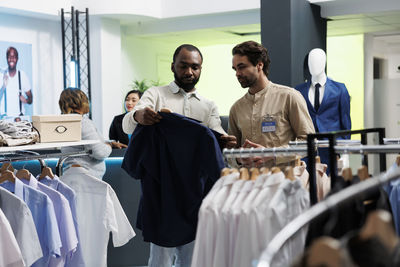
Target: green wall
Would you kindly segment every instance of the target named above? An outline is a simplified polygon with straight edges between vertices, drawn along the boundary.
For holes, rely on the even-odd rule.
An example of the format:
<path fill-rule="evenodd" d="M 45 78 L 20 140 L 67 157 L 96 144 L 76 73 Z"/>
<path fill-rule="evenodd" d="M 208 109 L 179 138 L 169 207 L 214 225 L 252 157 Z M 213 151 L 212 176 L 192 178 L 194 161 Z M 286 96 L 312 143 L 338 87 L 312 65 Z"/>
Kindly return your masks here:
<path fill-rule="evenodd" d="M 355 130 L 364 128 L 364 39 L 363 35 L 350 35 L 346 36 L 336 36 L 327 38 L 327 75 L 334 80 L 345 84 L 349 92 L 351 99 L 351 113 L 352 129 Z"/>

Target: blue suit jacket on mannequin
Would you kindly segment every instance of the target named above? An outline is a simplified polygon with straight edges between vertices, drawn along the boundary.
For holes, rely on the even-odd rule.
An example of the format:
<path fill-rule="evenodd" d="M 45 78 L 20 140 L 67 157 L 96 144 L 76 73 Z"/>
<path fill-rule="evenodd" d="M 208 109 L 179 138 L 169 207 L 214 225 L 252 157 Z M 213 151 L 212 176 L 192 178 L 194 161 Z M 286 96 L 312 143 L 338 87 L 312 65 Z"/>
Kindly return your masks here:
<path fill-rule="evenodd" d="M 302 94 L 306 101 L 309 113 L 312 119 L 316 131 L 321 132 L 326 132 L 344 130 L 351 130 L 350 107 L 350 97 L 346 87 L 343 83 L 340 83 L 327 78 L 324 94 L 318 111 L 316 111 L 311 103 L 310 103 L 308 95 L 311 82 L 304 83 L 294 87 Z M 351 137 L 346 135 L 345 139 L 349 139 Z"/>

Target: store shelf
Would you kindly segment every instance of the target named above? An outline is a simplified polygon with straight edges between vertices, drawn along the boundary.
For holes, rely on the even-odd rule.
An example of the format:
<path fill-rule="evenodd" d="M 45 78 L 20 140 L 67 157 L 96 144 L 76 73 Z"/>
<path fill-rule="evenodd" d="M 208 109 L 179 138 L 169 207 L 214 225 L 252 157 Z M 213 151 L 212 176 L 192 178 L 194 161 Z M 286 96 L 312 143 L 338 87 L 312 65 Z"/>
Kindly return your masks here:
<path fill-rule="evenodd" d="M 97 143 L 101 142 L 98 140 L 81 140 L 83 141 L 69 142 L 65 142 L 43 143 L 38 143 L 31 145 L 14 146 L 10 147 L 4 146 L 5 147 L 0 147 L 0 153 L 14 152 L 17 151 L 25 151 L 30 150 L 28 151 L 45 150 L 59 150 L 59 148 L 64 147 L 73 146 L 88 145 Z"/>

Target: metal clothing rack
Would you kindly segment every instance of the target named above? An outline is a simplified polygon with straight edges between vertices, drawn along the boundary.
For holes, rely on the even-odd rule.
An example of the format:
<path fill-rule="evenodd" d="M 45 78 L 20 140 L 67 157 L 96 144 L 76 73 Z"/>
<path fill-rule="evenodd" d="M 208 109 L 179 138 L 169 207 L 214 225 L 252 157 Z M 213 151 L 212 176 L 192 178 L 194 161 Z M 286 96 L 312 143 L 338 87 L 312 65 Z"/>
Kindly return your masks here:
<path fill-rule="evenodd" d="M 0 163 L 38 160 L 42 169 L 46 166 L 45 159 L 54 158 L 59 158 L 56 167 L 56 173 L 59 177 L 62 172 L 62 165 L 65 160 L 70 157 L 75 157 L 87 155 L 91 153 L 91 151 L 81 150 L 82 151 L 60 153 L 55 150 L 57 152 L 50 152 L 42 153 L 36 152 L 45 149 L 56 149 L 60 147 L 85 145 L 98 143 L 100 140 L 84 140 L 76 142 L 49 143 L 36 144 L 34 145 L 28 145 L 16 147 L 1 147 L 0 154 Z M 24 149 L 35 149 L 38 151 L 28 150 Z"/>
<path fill-rule="evenodd" d="M 315 220 L 330 210 L 337 208 L 349 201 L 354 199 L 366 192 L 372 189 L 379 187 L 384 184 L 400 177 L 400 168 L 390 174 L 382 174 L 353 185 L 346 188 L 337 193 L 330 196 L 313 206 L 308 210 L 297 217 L 283 228 L 278 233 L 269 243 L 267 247 L 262 253 L 259 261 L 256 267 L 267 267 L 271 266 L 273 258 L 285 243 L 288 240 L 293 236 L 301 229 Z"/>
<path fill-rule="evenodd" d="M 310 202 L 312 206 L 318 202 L 317 195 L 316 177 L 315 160 L 316 153 L 315 150 L 315 140 L 318 139 L 327 138 L 329 144 L 328 148 L 329 156 L 329 163 L 331 170 L 331 188 L 333 188 L 337 180 L 337 160 L 336 156 L 340 149 L 336 147 L 337 137 L 356 134 L 361 134 L 361 145 L 367 145 L 367 133 L 378 133 L 379 139 L 379 144 L 384 145 L 383 139 L 385 136 L 385 128 L 369 128 L 369 129 L 346 131 L 339 131 L 327 133 L 319 133 L 307 135 L 307 149 L 308 161 L 307 170 L 309 173 L 310 189 Z M 373 149 L 369 150 L 365 147 L 353 147 L 352 153 L 364 154 L 362 164 L 368 167 L 368 158 L 367 153 L 379 153 L 380 161 L 380 171 L 383 172 L 386 170 L 386 154 L 380 152 L 382 151 Z M 350 148 L 347 148 L 343 151 L 350 151 Z"/>

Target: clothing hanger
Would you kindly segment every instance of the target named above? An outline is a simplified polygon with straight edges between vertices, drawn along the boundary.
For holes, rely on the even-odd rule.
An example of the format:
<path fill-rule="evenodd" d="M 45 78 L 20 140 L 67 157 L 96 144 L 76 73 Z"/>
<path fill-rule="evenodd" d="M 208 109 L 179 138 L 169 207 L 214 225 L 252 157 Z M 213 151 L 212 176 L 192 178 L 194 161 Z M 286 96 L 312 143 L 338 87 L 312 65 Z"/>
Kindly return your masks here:
<path fill-rule="evenodd" d="M 225 167 L 225 169 L 224 167 L 221 171 L 221 175 L 220 176 L 222 177 L 228 175 L 230 173 L 230 169 Z"/>
<path fill-rule="evenodd" d="M 17 178 L 22 179 L 30 180 L 31 174 L 27 169 L 21 169 L 17 171 L 16 176 Z"/>
<path fill-rule="evenodd" d="M 342 171 L 342 177 L 343 177 L 345 181 L 352 181 L 352 179 L 353 177 L 351 168 L 344 168 Z"/>
<path fill-rule="evenodd" d="M 236 168 L 231 168 L 230 170 L 230 174 L 234 173 L 238 173 L 240 171 Z"/>
<path fill-rule="evenodd" d="M 248 169 L 244 167 L 242 167 L 242 169 L 241 167 L 239 171 L 240 173 L 240 179 L 245 180 L 249 180 L 250 176 L 249 175 Z"/>
<path fill-rule="evenodd" d="M 391 215 L 388 211 L 382 210 L 377 210 L 370 213 L 367 218 L 366 222 L 361 229 L 359 234 L 360 238 L 364 239 L 368 239 L 374 237 L 378 238 L 385 246 L 385 247 L 391 251 L 395 248 L 399 241 L 399 239 L 393 228 L 392 219 Z"/>
<path fill-rule="evenodd" d="M 397 155 L 396 160 L 397 167 L 398 165 L 400 168 L 400 155 Z"/>
<path fill-rule="evenodd" d="M 46 166 L 44 167 L 43 167 L 42 171 L 39 177 L 39 181 L 40 180 L 46 177 L 46 176 L 52 179 L 54 178 L 54 175 L 51 168 Z"/>
<path fill-rule="evenodd" d="M 271 170 L 272 175 L 273 174 L 281 172 L 280 168 L 278 167 L 272 167 Z"/>
<path fill-rule="evenodd" d="M 288 166 L 289 167 L 286 167 L 284 172 L 285 176 L 285 178 L 286 178 L 292 181 L 295 181 L 296 179 L 294 175 L 294 171 L 292 167 Z"/>
<path fill-rule="evenodd" d="M 81 165 L 77 164 L 72 164 L 71 167 L 81 167 Z"/>
<path fill-rule="evenodd" d="M 363 165 L 358 169 L 357 174 L 361 181 L 363 181 L 369 178 L 368 170 L 367 166 Z"/>
<path fill-rule="evenodd" d="M 269 168 L 265 167 L 262 167 L 260 170 L 261 173 L 264 174 L 268 174 L 270 172 Z"/>
<path fill-rule="evenodd" d="M 320 156 L 316 156 L 315 159 L 315 163 L 321 163 L 321 161 Z"/>
<path fill-rule="evenodd" d="M 309 249 L 307 253 L 308 257 L 307 258 L 307 262 L 306 266 L 315 267 L 313 266 L 335 267 L 339 267 L 343 266 L 345 256 L 342 250 L 341 251 L 341 246 L 339 241 L 333 238 L 329 237 L 321 237 L 314 241 Z"/>
<path fill-rule="evenodd" d="M 1 172 L 0 181 L 0 183 L 2 183 L 6 181 L 11 181 L 9 182 L 15 183 L 15 179 L 16 177 L 14 173 L 15 172 L 13 172 L 9 170 L 5 170 Z"/>
<path fill-rule="evenodd" d="M 254 167 L 250 169 L 251 177 L 250 179 L 254 181 L 255 180 L 257 179 L 260 174 L 260 172 L 258 168 L 257 168 Z"/>
<path fill-rule="evenodd" d="M 296 155 L 295 164 L 296 167 L 301 166 L 301 158 L 297 156 Z"/>
<path fill-rule="evenodd" d="M 11 163 L 12 162 L 7 162 L 3 164 L 0 169 L 0 172 L 2 172 L 6 170 L 8 170 L 12 172 L 14 172 L 14 169 Z"/>

